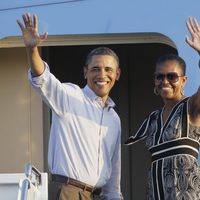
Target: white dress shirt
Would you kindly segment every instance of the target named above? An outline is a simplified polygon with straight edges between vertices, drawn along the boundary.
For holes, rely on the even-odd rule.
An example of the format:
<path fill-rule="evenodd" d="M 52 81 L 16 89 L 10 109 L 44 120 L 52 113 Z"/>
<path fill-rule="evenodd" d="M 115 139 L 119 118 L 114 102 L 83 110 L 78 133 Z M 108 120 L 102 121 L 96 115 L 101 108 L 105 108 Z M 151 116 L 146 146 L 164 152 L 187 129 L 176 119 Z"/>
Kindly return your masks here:
<path fill-rule="evenodd" d="M 70 83 L 62 83 L 52 74 L 50 72 L 47 64 L 45 62 L 45 70 L 42 75 L 35 77 L 31 76 L 31 71 L 29 71 L 29 79 L 33 86 L 47 104 L 52 109 L 52 122 L 50 134 L 49 144 L 48 159 L 49 169 L 52 174 L 57 174 L 66 176 L 83 182 L 90 185 L 103 188 L 103 197 L 108 200 L 115 199 L 121 199 L 120 185 L 121 169 L 121 126 L 119 117 L 113 108 L 115 104 L 109 97 L 106 103 L 108 105 L 103 109 L 101 98 L 96 95 L 87 85 L 82 89 L 77 85 Z"/>

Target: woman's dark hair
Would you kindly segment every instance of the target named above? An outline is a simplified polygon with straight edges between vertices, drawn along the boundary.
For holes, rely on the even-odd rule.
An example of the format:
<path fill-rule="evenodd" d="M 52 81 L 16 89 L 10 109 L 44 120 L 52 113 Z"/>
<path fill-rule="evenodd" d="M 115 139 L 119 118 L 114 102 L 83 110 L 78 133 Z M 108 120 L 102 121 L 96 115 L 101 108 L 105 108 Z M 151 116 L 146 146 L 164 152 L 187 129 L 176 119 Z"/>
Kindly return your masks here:
<path fill-rule="evenodd" d="M 113 57 L 116 61 L 118 68 L 119 66 L 119 59 L 115 52 L 109 48 L 107 47 L 99 47 L 94 49 L 88 54 L 88 56 L 86 58 L 85 66 L 89 66 L 88 65 L 91 61 L 93 56 L 96 55 L 108 55 Z"/>
<path fill-rule="evenodd" d="M 162 56 L 157 60 L 156 64 L 156 68 L 159 64 L 160 65 L 166 62 L 167 61 L 176 61 L 179 65 L 182 70 L 184 76 L 186 72 L 186 64 L 184 60 L 179 56 L 175 54 L 167 54 Z"/>

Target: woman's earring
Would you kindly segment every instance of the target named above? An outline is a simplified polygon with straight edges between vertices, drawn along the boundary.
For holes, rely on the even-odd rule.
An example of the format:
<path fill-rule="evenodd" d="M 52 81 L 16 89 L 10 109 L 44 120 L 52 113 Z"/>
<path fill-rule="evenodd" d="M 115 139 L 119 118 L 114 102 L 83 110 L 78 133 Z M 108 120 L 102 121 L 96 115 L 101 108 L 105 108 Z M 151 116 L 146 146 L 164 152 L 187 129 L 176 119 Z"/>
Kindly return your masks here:
<path fill-rule="evenodd" d="M 184 95 L 184 89 L 182 87 L 181 94 L 183 97 Z"/>
<path fill-rule="evenodd" d="M 154 87 L 154 91 L 153 89 L 155 95 L 159 95 L 159 94 L 156 87 Z"/>

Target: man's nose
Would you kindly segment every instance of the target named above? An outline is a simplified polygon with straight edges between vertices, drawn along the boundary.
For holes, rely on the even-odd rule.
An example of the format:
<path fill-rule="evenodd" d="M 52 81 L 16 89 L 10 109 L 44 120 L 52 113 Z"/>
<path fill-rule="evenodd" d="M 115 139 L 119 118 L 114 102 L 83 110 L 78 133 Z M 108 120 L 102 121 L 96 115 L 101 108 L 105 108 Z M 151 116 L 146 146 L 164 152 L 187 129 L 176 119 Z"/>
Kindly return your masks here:
<path fill-rule="evenodd" d="M 106 74 L 106 73 L 105 69 L 100 69 L 98 74 L 100 77 L 104 77 Z"/>

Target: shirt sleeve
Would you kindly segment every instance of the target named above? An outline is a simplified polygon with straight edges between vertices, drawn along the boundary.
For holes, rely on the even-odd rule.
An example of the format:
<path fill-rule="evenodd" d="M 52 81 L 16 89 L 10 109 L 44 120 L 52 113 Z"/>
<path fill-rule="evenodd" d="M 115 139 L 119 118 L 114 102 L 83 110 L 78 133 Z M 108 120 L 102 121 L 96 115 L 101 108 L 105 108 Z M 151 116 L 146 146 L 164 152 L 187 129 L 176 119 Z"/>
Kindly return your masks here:
<path fill-rule="evenodd" d="M 62 84 L 50 71 L 48 66 L 47 63 L 44 62 L 45 68 L 44 72 L 39 76 L 34 77 L 32 74 L 30 69 L 28 73 L 28 78 L 31 84 L 36 91 L 42 98 L 44 101 L 56 114 L 61 115 L 65 112 L 69 106 L 69 97 L 67 94 L 71 92 L 69 91 L 68 90 L 68 86 L 67 88 L 66 84 Z"/>
<path fill-rule="evenodd" d="M 121 133 L 118 138 L 113 156 L 111 161 L 112 163 L 112 169 L 111 176 L 107 183 L 102 188 L 102 199 L 105 200 L 120 200 L 124 199 L 122 197 L 120 184 L 121 180 Z"/>
<path fill-rule="evenodd" d="M 131 136 L 126 140 L 125 145 L 131 145 L 141 140 L 146 138 L 148 129 L 151 119 L 154 115 L 155 111 L 152 113 L 145 119 L 140 127 L 134 136 Z"/>

